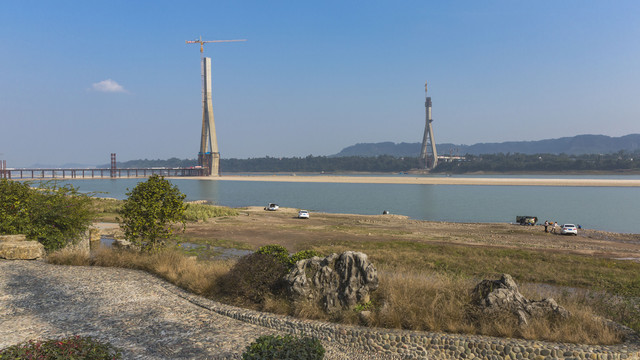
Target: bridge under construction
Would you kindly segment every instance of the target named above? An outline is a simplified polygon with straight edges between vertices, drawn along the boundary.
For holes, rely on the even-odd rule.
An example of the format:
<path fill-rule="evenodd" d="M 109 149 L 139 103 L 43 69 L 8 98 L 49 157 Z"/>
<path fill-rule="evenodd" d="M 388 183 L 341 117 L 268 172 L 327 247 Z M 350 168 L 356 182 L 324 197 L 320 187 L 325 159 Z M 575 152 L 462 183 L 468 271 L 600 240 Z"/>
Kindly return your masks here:
<path fill-rule="evenodd" d="M 86 178 L 124 178 L 147 177 L 155 174 L 170 177 L 193 176 L 203 176 L 204 170 L 201 166 L 182 168 L 155 167 L 147 168 L 117 168 L 116 157 L 116 153 L 111 153 L 111 166 L 108 168 L 8 168 L 6 164 L 6 160 L 0 160 L 0 178 L 9 179 L 63 179 Z"/>
<path fill-rule="evenodd" d="M 198 166 L 181 168 L 156 167 L 148 168 L 117 168 L 116 153 L 111 153 L 111 168 L 8 168 L 5 160 L 0 160 L 0 178 L 11 179 L 54 179 L 77 178 L 110 178 L 133 177 L 147 177 L 155 174 L 174 177 L 187 176 L 219 176 L 219 166 L 220 156 L 214 122 L 211 85 L 211 58 L 203 56 L 204 44 L 211 43 L 233 42 L 246 41 L 246 39 L 230 40 L 202 40 L 201 36 L 198 40 L 186 41 L 187 44 L 200 44 L 202 84 L 202 126 L 198 156 Z"/>

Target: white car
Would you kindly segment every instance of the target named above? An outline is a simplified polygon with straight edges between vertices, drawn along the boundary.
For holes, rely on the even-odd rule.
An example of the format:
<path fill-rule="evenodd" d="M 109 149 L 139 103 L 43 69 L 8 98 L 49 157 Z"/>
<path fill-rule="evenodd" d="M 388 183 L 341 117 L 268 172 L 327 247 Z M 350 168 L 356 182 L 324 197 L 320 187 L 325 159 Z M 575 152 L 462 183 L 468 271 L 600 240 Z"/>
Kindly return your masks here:
<path fill-rule="evenodd" d="M 575 225 L 573 224 L 564 224 L 562 227 L 561 234 L 564 235 L 568 234 L 572 234 L 577 236 L 577 229 Z"/>
<path fill-rule="evenodd" d="M 269 203 L 267 207 L 265 207 L 265 210 L 271 211 L 275 211 L 279 209 L 279 206 L 277 204 L 273 203 Z"/>
<path fill-rule="evenodd" d="M 298 218 L 303 219 L 309 219 L 309 212 L 306 210 L 300 210 L 298 213 Z"/>

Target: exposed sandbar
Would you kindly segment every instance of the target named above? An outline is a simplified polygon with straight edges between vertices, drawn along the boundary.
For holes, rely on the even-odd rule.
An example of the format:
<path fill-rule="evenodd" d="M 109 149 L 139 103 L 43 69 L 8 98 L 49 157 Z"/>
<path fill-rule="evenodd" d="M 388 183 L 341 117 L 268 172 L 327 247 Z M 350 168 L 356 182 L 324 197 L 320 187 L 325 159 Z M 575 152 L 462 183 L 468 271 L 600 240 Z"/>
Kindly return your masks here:
<path fill-rule="evenodd" d="M 574 179 L 552 178 L 491 178 L 469 177 L 423 177 L 401 176 L 352 176 L 314 175 L 306 176 L 284 175 L 225 175 L 217 177 L 189 177 L 190 179 L 224 181 L 244 181 L 279 182 L 337 183 L 372 184 L 414 184 L 437 185 L 476 185 L 547 186 L 602 187 L 640 187 L 640 180 L 636 179 Z"/>

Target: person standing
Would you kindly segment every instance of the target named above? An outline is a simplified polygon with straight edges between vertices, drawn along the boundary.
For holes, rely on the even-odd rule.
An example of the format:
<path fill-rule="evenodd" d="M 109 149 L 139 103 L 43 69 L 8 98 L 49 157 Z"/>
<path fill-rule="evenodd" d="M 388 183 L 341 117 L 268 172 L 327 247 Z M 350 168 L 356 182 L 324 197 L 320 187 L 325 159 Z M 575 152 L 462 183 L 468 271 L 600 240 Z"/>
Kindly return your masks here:
<path fill-rule="evenodd" d="M 544 224 L 545 232 L 546 233 L 550 232 L 548 230 L 549 223 L 547 219 Z"/>

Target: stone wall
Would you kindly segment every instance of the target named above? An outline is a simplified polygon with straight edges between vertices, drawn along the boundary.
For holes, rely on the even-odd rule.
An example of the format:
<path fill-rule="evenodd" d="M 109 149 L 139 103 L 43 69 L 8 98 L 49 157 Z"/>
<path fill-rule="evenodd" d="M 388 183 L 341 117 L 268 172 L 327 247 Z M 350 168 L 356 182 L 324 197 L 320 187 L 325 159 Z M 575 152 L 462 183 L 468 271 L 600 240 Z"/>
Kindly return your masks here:
<path fill-rule="evenodd" d="M 239 308 L 223 304 L 189 293 L 166 282 L 164 287 L 171 292 L 197 305 L 223 315 L 242 321 L 301 336 L 312 336 L 325 341 L 333 341 L 360 349 L 398 355 L 404 358 L 411 359 L 532 359 L 540 360 L 551 359 L 594 359 L 599 360 L 640 359 L 640 338 L 630 329 L 621 326 L 627 337 L 623 344 L 608 346 L 584 345 L 535 341 L 483 336 L 396 330 L 342 325 L 309 320 L 304 320 Z"/>

